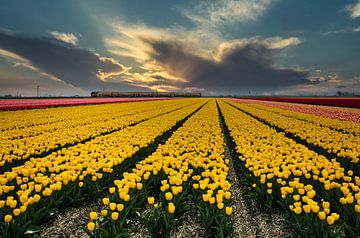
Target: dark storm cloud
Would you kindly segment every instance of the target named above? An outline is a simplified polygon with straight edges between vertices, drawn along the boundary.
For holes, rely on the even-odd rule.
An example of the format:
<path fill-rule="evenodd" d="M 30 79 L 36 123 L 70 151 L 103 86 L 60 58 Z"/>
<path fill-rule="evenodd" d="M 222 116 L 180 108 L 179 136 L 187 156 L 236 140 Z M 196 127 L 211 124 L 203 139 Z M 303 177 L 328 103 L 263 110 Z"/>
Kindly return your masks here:
<path fill-rule="evenodd" d="M 153 56 L 157 62 L 162 64 L 168 70 L 173 73 L 189 80 L 189 85 L 185 86 L 198 87 L 215 91 L 219 90 L 240 89 L 244 88 L 273 89 L 300 84 L 309 83 L 308 76 L 308 72 L 291 69 L 278 68 L 273 65 L 272 58 L 275 51 L 267 48 L 266 46 L 259 43 L 249 43 L 241 47 L 230 50 L 227 54 L 223 56 L 219 63 L 209 59 L 203 58 L 190 52 L 180 44 L 175 42 L 153 41 L 147 41 L 152 47 L 155 52 Z"/>
<path fill-rule="evenodd" d="M 69 44 L 64 43 L 52 38 L 38 37 L 17 34 L 7 31 L 0 31 L 0 48 L 1 48 L 14 53 L 28 60 L 34 66 L 42 71 L 54 76 L 69 84 L 85 89 L 92 90 L 104 87 L 113 89 L 126 87 L 126 90 L 133 89 L 122 84 L 105 82 L 100 80 L 97 76 L 100 70 L 104 74 L 120 72 L 124 70 L 123 66 L 111 59 L 102 57 L 91 51 L 77 48 Z"/>

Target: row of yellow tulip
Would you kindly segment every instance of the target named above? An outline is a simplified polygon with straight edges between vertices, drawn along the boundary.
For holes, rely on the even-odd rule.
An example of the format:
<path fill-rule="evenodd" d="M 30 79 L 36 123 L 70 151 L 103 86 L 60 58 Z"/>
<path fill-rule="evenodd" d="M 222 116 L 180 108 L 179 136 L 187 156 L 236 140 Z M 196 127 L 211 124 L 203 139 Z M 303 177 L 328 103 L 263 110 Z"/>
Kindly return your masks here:
<path fill-rule="evenodd" d="M 347 158 L 357 166 L 360 160 L 360 137 L 354 134 L 345 134 L 320 125 L 286 117 L 275 112 L 261 110 L 245 104 L 230 102 L 236 107 L 252 115 L 265 121 L 273 126 L 275 126 L 304 140 L 308 143 L 325 149 L 328 153 Z"/>
<path fill-rule="evenodd" d="M 360 136 L 360 125 L 359 123 L 355 123 L 351 121 L 340 120 L 324 117 L 318 116 L 313 114 L 309 114 L 300 112 L 292 111 L 279 108 L 256 104 L 246 104 L 249 106 L 274 113 L 282 115 L 287 117 L 296 119 L 300 120 L 314 124 L 318 126 L 331 128 L 331 129 L 345 133 L 352 133 L 356 135 L 356 136 Z"/>
<path fill-rule="evenodd" d="M 97 137 L 85 143 L 68 148 L 64 148 L 45 157 L 31 159 L 22 166 L 15 167 L 10 171 L 0 175 L 0 219 L 13 228 L 15 223 L 25 224 L 31 220 L 36 223 L 40 219 L 36 216 L 47 213 L 49 209 L 74 200 L 80 200 L 85 196 L 89 196 L 106 188 L 115 177 L 121 175 L 123 164 L 127 162 L 131 162 L 130 158 L 142 149 L 147 147 L 176 124 L 195 111 L 206 101 L 202 100 L 193 100 L 191 105 L 161 115 L 109 134 Z M 138 120 L 134 114 L 129 120 L 134 121 Z M 41 214 L 35 211 L 41 209 Z M 16 219 L 9 219 L 15 215 Z"/>
<path fill-rule="evenodd" d="M 270 210 L 274 204 L 281 203 L 293 218 L 295 229 L 303 235 L 322 236 L 322 232 L 333 236 L 333 229 L 327 229 L 330 225 L 334 224 L 346 223 L 349 231 L 353 232 L 360 223 L 360 178 L 351 171 L 345 171 L 335 159 L 329 160 L 304 146 L 287 137 L 282 133 L 277 133 L 276 130 L 264 124 L 225 102 L 221 100 L 220 107 L 232 139 L 236 145 L 236 150 L 239 155 L 240 163 L 253 191 L 260 203 L 265 203 Z M 233 104 L 242 109 L 242 105 Z M 356 219 L 347 219 L 351 216 Z"/>
<path fill-rule="evenodd" d="M 130 125 L 144 120 L 176 109 L 194 102 L 190 100 L 186 99 L 185 100 L 173 101 L 166 100 L 161 101 L 129 103 L 113 104 L 109 105 L 106 113 L 102 113 L 103 105 L 98 105 L 99 108 L 92 106 L 91 111 L 86 106 L 83 113 L 78 112 L 80 116 L 85 114 L 86 118 L 76 115 L 70 120 L 68 115 L 64 116 L 64 120 L 57 123 L 46 123 L 31 127 L 29 130 L 21 129 L 23 133 L 21 138 L 7 139 L 13 130 L 3 131 L 0 135 L 4 139 L 0 141 L 1 152 L 0 153 L 0 167 L 9 164 L 13 161 L 25 160 L 31 157 L 36 157 L 40 156 L 45 152 L 60 148 L 66 145 L 72 145 L 89 139 L 111 131 L 118 130 Z M 39 131 L 40 133 L 36 135 L 31 135 L 32 131 Z M 54 113 L 59 113 L 54 109 L 49 109 Z"/>
<path fill-rule="evenodd" d="M 124 221 L 134 212 L 147 202 L 150 206 L 151 210 L 145 217 L 148 228 L 154 237 L 168 237 L 175 224 L 175 218 L 179 218 L 188 209 L 200 207 L 202 221 L 209 236 L 225 237 L 231 233 L 231 224 L 230 217 L 232 210 L 230 201 L 231 195 L 229 191 L 231 185 L 227 179 L 228 171 L 227 165 L 229 161 L 224 159 L 224 141 L 219 121 L 219 116 L 215 100 L 213 99 L 198 112 L 186 121 L 183 126 L 173 133 L 171 137 L 152 154 L 137 164 L 131 173 L 125 173 L 123 180 L 114 180 L 114 187 L 109 188 L 110 196 L 103 199 L 104 207 L 100 216 L 95 212 L 91 212 L 88 227 L 90 237 L 100 237 L 104 230 L 109 234 L 118 234 L 125 231 L 127 225 Z"/>
<path fill-rule="evenodd" d="M 31 110 L 9 111 L 2 111 L 0 114 L 0 120 L 1 126 L 0 133 L 0 137 L 4 139 L 12 139 L 32 137 L 47 132 L 66 128 L 66 126 L 75 128 L 80 125 L 84 125 L 95 122 L 99 120 L 106 122 L 117 118 L 122 115 L 129 115 L 141 112 L 148 108 L 150 109 L 157 105 L 161 107 L 168 105 L 172 105 L 177 104 L 168 100 L 163 101 L 151 101 L 143 102 L 138 104 L 133 102 L 127 103 L 112 104 L 92 105 L 87 105 L 68 107 L 63 107 Z"/>
<path fill-rule="evenodd" d="M 100 104 L 86 105 L 59 107 L 55 107 L 26 110 L 6 111 L 1 111 L 0 116 L 0 131 L 14 130 L 15 134 L 23 129 L 39 125 L 56 123 L 67 120 L 70 121 L 74 119 L 79 120 L 80 118 L 84 119 L 102 114 L 107 114 L 111 116 L 111 114 L 122 113 L 129 109 L 128 105 L 132 105 L 134 109 L 140 109 L 142 104 L 145 107 L 145 105 L 149 106 L 156 101 L 143 101 L 140 106 L 133 102 L 128 102 L 112 104 L 113 103 Z M 165 100 L 168 101 L 170 105 L 171 101 Z"/>

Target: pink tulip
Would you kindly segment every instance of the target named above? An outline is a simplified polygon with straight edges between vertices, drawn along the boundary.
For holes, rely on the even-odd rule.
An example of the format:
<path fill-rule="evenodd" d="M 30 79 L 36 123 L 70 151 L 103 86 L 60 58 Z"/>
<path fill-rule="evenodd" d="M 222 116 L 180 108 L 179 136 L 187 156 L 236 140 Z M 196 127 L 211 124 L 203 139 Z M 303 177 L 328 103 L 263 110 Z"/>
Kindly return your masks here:
<path fill-rule="evenodd" d="M 360 122 L 360 109 L 354 108 L 337 107 L 331 106 L 325 106 L 305 104 L 295 103 L 284 102 L 268 101 L 263 100 L 241 99 L 232 99 L 235 101 L 246 103 L 253 103 L 262 105 L 275 107 L 287 110 L 295 111 L 299 112 L 312 114 L 325 117 L 336 119 L 349 121 Z"/>

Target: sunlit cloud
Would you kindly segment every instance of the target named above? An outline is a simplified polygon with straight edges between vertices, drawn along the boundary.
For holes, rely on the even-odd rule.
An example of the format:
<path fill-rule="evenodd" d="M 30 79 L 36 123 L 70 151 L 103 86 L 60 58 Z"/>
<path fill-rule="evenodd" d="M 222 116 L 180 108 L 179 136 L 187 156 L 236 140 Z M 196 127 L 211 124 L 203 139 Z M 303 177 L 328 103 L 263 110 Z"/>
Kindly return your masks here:
<path fill-rule="evenodd" d="M 77 36 L 76 36 L 72 33 L 63 33 L 55 31 L 50 31 L 49 33 L 56 39 L 73 45 L 77 45 L 77 44 L 79 40 Z"/>
<path fill-rule="evenodd" d="M 0 48 L 0 57 L 1 57 L 11 60 L 15 60 L 19 62 L 28 62 L 27 60 L 20 56 L 12 52 Z"/>
<path fill-rule="evenodd" d="M 243 47 L 249 44 L 260 44 L 265 46 L 269 49 L 283 49 L 291 46 L 295 46 L 301 44 L 302 42 L 299 38 L 295 37 L 284 38 L 280 37 L 260 38 L 262 37 L 252 37 L 254 38 L 234 39 L 236 40 L 222 42 L 218 47 L 217 51 L 214 55 L 214 59 L 218 62 L 222 60 L 229 52 L 231 52 L 236 49 L 239 48 Z"/>
<path fill-rule="evenodd" d="M 179 89 L 178 84 L 186 83 L 187 81 L 183 79 L 170 74 L 168 72 L 164 71 L 155 71 L 151 70 L 140 73 L 136 72 L 126 72 L 122 77 L 123 81 L 132 85 L 138 85 L 136 86 L 146 87 L 151 90 L 171 91 Z"/>
<path fill-rule="evenodd" d="M 151 85 L 140 83 L 135 83 L 129 82 L 129 86 L 130 85 L 142 88 L 149 90 L 149 89 L 153 91 L 162 92 L 180 91 L 182 89 L 176 86 L 166 85 L 163 84 Z"/>
<path fill-rule="evenodd" d="M 163 92 L 175 91 L 179 90 L 179 87 L 175 86 L 167 85 L 160 84 L 158 85 L 146 86 L 149 88 L 154 91 Z"/>
<path fill-rule="evenodd" d="M 144 24 L 133 24 L 119 21 L 110 25 L 116 34 L 118 35 L 110 37 L 104 37 L 105 46 L 107 47 L 108 51 L 115 55 L 132 58 L 141 63 L 147 62 L 153 60 L 152 56 L 154 52 L 148 41 L 157 40 L 170 41 L 187 42 L 186 46 L 188 50 L 207 57 L 211 57 L 212 51 L 222 40 L 217 34 L 210 33 L 206 34 L 202 33 L 197 29 L 188 29 L 178 26 L 171 28 L 159 28 L 147 26 Z"/>
<path fill-rule="evenodd" d="M 102 57 L 98 54 L 95 54 L 98 56 L 99 60 L 105 63 L 105 64 L 109 64 L 116 67 L 117 65 L 117 71 L 116 69 L 108 71 L 106 71 L 102 69 L 98 69 L 97 76 L 100 80 L 105 81 L 114 77 L 122 75 L 129 71 L 132 68 L 130 67 L 126 67 L 115 60 L 115 59 L 107 57 Z"/>
<path fill-rule="evenodd" d="M 357 4 L 351 5 L 346 6 L 346 10 L 350 13 L 350 17 L 354 19 L 355 18 L 360 17 L 360 0 L 357 1 L 359 2 L 355 3 Z"/>

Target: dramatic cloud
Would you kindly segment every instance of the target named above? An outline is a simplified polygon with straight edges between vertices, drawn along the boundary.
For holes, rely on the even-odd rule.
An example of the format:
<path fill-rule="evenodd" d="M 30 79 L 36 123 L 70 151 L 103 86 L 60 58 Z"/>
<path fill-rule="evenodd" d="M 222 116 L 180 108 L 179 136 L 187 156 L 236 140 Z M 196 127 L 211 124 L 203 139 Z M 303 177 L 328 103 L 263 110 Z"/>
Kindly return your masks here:
<path fill-rule="evenodd" d="M 23 66 L 32 67 L 74 86 L 89 90 L 98 89 L 104 87 L 116 87 L 128 90 L 132 87 L 128 87 L 120 82 L 104 82 L 110 80 L 114 76 L 120 75 L 124 73 L 129 69 L 120 64 L 111 58 L 103 57 L 91 51 L 76 48 L 69 44 L 63 43 L 55 39 L 32 37 L 8 32 L 0 31 L 0 45 L 3 55 L 7 54 L 10 57 L 17 57 L 22 60 Z"/>
<path fill-rule="evenodd" d="M 354 28 L 353 31 L 356 32 L 360 32 L 360 27 L 356 27 L 358 28 Z"/>
<path fill-rule="evenodd" d="M 347 12 L 348 10 L 350 14 L 350 17 L 354 19 L 355 18 L 360 17 L 360 0 L 355 4 L 353 5 L 348 5 L 346 8 Z"/>
<path fill-rule="evenodd" d="M 204 41 L 195 33 L 198 29 L 169 28 L 165 29 L 153 28 L 140 24 L 131 25 L 119 23 L 112 25 L 115 31 L 119 34 L 115 37 L 103 39 L 109 51 L 119 56 L 133 58 L 144 72 L 132 73 L 128 74 L 124 77 L 129 83 L 147 85 L 150 89 L 156 85 L 167 85 L 181 89 L 190 89 L 214 91 L 230 89 L 234 90 L 262 85 L 263 88 L 275 88 L 302 83 L 308 83 L 306 72 L 292 69 L 286 69 L 273 65 L 273 55 L 286 48 L 298 45 L 303 41 L 296 37 L 283 38 L 279 37 L 264 38 L 259 36 L 225 41 L 220 36 L 214 37 L 210 43 Z M 161 80 L 156 76 L 161 74 Z"/>
<path fill-rule="evenodd" d="M 74 45 L 76 45 L 79 40 L 73 33 L 61 33 L 56 31 L 53 31 L 49 32 L 53 37 L 61 41 Z"/>
<path fill-rule="evenodd" d="M 272 89 L 305 83 L 309 83 L 308 72 L 290 69 L 285 69 L 277 67 L 272 64 L 272 56 L 275 50 L 270 48 L 265 44 L 251 42 L 227 51 L 222 57 L 220 62 L 213 60 L 201 57 L 185 50 L 185 48 L 179 42 L 149 41 L 155 52 L 153 56 L 155 60 L 171 73 L 187 79 L 189 83 L 184 85 L 190 87 L 204 88 L 210 91 L 214 90 L 245 89 L 253 88 Z"/>

